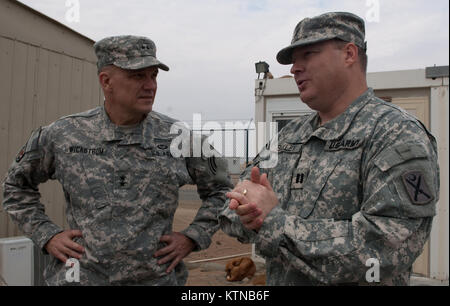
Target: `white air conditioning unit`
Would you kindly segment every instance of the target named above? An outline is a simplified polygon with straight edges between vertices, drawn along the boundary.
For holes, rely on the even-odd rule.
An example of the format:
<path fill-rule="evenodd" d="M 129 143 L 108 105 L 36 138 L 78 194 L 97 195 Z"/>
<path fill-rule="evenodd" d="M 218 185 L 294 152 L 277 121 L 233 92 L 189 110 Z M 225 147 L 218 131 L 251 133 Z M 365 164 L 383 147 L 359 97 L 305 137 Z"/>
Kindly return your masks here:
<path fill-rule="evenodd" d="M 25 237 L 13 237 L 11 238 L 6 238 L 0 239 L 0 274 L 6 282 L 8 286 L 30 286 L 34 285 L 34 263 L 33 250 L 34 246 L 32 241 Z"/>

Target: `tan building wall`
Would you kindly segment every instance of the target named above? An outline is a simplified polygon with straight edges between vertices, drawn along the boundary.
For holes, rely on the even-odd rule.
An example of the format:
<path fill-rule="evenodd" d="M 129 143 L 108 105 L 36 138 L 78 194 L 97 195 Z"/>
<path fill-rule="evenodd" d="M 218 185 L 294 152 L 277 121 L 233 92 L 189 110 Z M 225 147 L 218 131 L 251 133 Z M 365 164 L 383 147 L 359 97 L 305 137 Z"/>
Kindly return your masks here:
<path fill-rule="evenodd" d="M 17 153 L 28 139 L 34 129 L 49 124 L 62 116 L 87 110 L 100 105 L 103 99 L 97 79 L 93 41 L 75 32 L 61 24 L 35 11 L 16 1 L 8 0 L 0 0 L 0 145 L 0 174 L 2 180 Z M 47 214 L 60 226 L 65 226 L 64 207 L 64 199 L 60 185 L 54 181 L 41 185 L 42 201 L 45 205 Z M 22 235 L 0 206 L 0 238 Z M 0 202 L 4 199 L 1 191 Z"/>

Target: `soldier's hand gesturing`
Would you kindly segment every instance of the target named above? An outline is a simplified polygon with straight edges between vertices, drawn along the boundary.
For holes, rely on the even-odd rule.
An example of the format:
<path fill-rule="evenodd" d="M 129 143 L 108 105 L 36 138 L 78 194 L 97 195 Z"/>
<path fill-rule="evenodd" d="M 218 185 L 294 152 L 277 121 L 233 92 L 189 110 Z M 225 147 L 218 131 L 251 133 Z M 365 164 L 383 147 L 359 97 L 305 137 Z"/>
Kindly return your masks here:
<path fill-rule="evenodd" d="M 231 199 L 229 206 L 230 209 L 236 211 L 237 215 L 239 215 L 242 223 L 247 229 L 256 230 L 260 229 L 266 217 L 275 206 L 278 205 L 278 199 L 272 188 L 270 183 L 267 178 L 267 174 L 260 175 L 259 168 L 254 167 L 251 172 L 251 181 L 246 180 L 238 184 L 232 192 L 227 193 L 227 197 Z M 244 189 L 246 194 L 242 194 Z"/>
<path fill-rule="evenodd" d="M 169 235 L 165 235 L 160 238 L 160 241 L 167 243 L 167 246 L 160 249 L 154 254 L 154 257 L 158 257 L 165 256 L 157 262 L 161 265 L 165 264 L 170 261 L 172 261 L 169 267 L 167 268 L 166 273 L 170 273 L 184 257 L 185 257 L 194 249 L 195 245 L 193 241 L 189 238 L 182 234 L 178 232 L 174 232 Z"/>
<path fill-rule="evenodd" d="M 50 239 L 45 246 L 47 252 L 60 260 L 65 263 L 69 258 L 81 259 L 82 256 L 85 251 L 83 247 L 72 240 L 73 238 L 78 237 L 82 237 L 82 232 L 79 230 L 67 230 L 58 234 L 57 234 Z"/>

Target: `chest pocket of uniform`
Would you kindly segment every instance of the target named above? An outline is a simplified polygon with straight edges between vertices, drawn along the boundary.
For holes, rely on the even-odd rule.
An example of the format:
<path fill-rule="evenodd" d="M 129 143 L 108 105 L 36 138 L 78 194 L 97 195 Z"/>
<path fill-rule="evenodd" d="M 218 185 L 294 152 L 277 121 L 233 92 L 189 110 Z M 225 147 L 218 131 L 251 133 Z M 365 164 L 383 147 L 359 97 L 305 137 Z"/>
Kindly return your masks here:
<path fill-rule="evenodd" d="M 291 187 L 290 194 L 290 202 L 294 202 L 289 205 L 291 212 L 296 214 L 305 219 L 309 217 L 314 209 L 317 201 L 330 176 L 333 172 L 340 161 L 340 159 L 335 159 L 325 167 L 322 167 L 313 165 L 307 172 L 302 169 L 293 171 L 290 186 Z M 299 179 L 297 184 L 297 178 Z"/>
<path fill-rule="evenodd" d="M 139 150 L 136 152 L 137 160 L 135 168 L 131 174 L 137 178 L 136 182 L 137 196 L 138 202 L 147 210 L 155 204 L 171 201 L 170 199 L 176 198 L 178 184 L 176 172 L 177 166 L 177 161 L 170 156 L 170 152 L 168 148 L 161 145 L 159 149 L 155 148 L 144 150 Z"/>
<path fill-rule="evenodd" d="M 96 220 L 101 222 L 110 218 L 110 204 L 110 197 L 108 193 L 108 182 L 112 172 L 107 161 L 107 148 L 98 145 L 78 144 L 72 144 L 56 147 L 56 154 L 55 158 L 56 166 L 55 176 L 63 186 L 71 213 L 80 226 L 87 223 L 87 220 Z"/>
<path fill-rule="evenodd" d="M 110 176 L 112 175 L 113 171 L 106 166 L 106 162 L 104 156 L 77 156 L 83 160 L 80 164 L 83 171 L 82 177 L 84 177 L 86 185 L 90 190 L 90 194 L 93 199 L 92 203 L 88 200 L 84 204 L 89 210 L 88 206 L 93 205 L 97 209 L 102 209 L 111 204 L 110 198 L 108 193 L 109 187 Z M 82 188 L 82 186 L 78 186 L 77 188 Z"/>

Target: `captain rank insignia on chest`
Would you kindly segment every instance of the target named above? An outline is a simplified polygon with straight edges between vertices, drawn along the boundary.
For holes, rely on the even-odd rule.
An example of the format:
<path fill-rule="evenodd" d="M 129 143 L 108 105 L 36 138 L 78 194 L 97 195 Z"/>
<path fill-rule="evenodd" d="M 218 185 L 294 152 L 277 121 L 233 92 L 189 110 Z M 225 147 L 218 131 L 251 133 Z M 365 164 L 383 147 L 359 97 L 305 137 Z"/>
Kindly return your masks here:
<path fill-rule="evenodd" d="M 296 169 L 293 174 L 291 184 L 291 189 L 302 189 L 305 182 L 307 178 L 308 172 L 307 170 L 303 169 Z"/>

